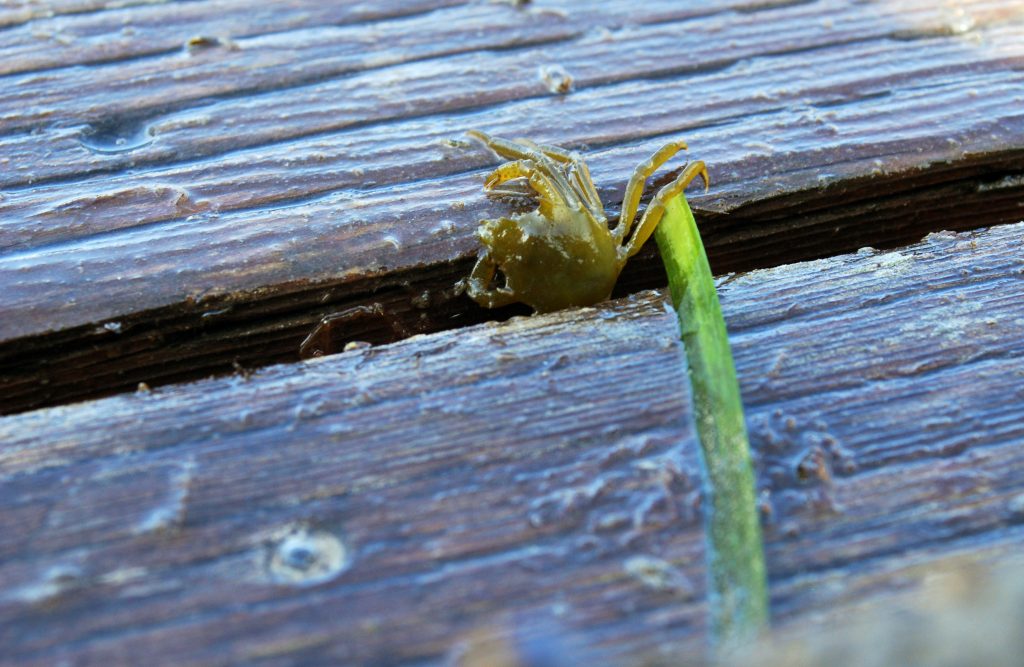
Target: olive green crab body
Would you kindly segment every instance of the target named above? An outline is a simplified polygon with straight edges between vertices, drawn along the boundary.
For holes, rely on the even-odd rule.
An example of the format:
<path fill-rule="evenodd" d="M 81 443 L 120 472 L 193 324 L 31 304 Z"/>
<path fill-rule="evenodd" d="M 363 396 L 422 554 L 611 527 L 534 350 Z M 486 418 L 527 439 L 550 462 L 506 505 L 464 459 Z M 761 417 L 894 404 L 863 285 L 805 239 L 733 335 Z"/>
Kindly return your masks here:
<path fill-rule="evenodd" d="M 483 249 L 465 287 L 469 295 L 482 306 L 493 308 L 520 301 L 543 313 L 568 307 L 590 305 L 608 298 L 626 261 L 640 249 L 663 216 L 665 203 L 680 193 L 699 174 L 707 185 L 707 173 L 703 162 L 690 163 L 679 176 L 656 193 L 632 235 L 630 235 L 645 180 L 670 157 L 687 146 L 681 141 L 668 144 L 636 168 L 628 185 L 617 225 L 610 229 L 588 169 L 578 154 L 525 140 L 511 141 L 475 132 L 469 132 L 502 157 L 514 160 L 498 167 L 488 178 L 484 188 L 490 191 L 512 179 L 525 179 L 537 196 L 538 208 L 530 212 L 482 221 L 477 233 Z M 499 270 L 504 284 L 496 284 Z"/>
<path fill-rule="evenodd" d="M 540 312 L 548 312 L 570 306 L 588 305 L 608 298 L 616 281 L 620 268 L 617 252 L 606 226 L 602 228 L 582 215 L 567 215 L 554 220 L 546 218 L 535 211 L 523 215 L 484 221 L 478 231 L 480 240 L 486 248 L 487 261 L 494 263 L 505 276 L 505 287 L 498 294 L 508 294 L 510 301 L 521 300 Z M 473 296 L 483 305 L 494 307 L 493 298 L 485 293 Z"/>

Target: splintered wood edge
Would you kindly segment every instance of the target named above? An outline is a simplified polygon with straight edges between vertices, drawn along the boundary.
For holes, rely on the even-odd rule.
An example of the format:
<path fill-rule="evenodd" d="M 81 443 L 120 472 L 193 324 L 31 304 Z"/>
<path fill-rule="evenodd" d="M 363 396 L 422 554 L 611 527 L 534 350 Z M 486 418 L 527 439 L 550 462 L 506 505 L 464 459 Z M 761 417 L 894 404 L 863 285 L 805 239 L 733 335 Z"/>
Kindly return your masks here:
<path fill-rule="evenodd" d="M 602 658 L 680 651 L 700 644 L 704 627 L 704 572 L 696 455 L 678 330 L 661 294 L 647 293 L 595 308 L 474 327 L 240 375 L 0 419 L 0 512 L 9 527 L 0 533 L 0 625 L 9 655 L 39 662 L 58 653 L 101 659 L 129 656 L 173 663 L 279 656 L 310 661 L 412 662 L 437 659 L 484 627 L 579 638 Z M 738 369 L 758 472 L 775 617 L 785 624 L 907 584 L 907 567 L 955 553 L 1012 551 L 1024 543 L 1024 316 L 1024 223 L 967 234 L 938 234 L 898 252 L 871 251 L 729 277 L 718 284 Z"/>

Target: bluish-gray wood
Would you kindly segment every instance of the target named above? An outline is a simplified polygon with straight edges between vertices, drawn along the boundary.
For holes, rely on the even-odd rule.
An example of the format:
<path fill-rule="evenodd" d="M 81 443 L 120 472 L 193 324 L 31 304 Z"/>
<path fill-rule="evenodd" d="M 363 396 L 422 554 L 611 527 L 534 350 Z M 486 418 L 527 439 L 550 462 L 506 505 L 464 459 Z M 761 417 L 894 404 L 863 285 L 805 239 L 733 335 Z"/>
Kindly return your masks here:
<path fill-rule="evenodd" d="M 393 322 L 366 323 L 351 336 L 386 341 L 394 331 L 434 331 L 491 317 L 449 290 L 473 262 L 476 223 L 504 206 L 484 199 L 479 182 L 489 158 L 461 140 L 469 127 L 545 140 L 584 150 L 606 203 L 615 208 L 631 168 L 665 140 L 683 135 L 711 167 L 713 191 L 693 201 L 714 269 L 724 272 L 915 240 L 928 231 L 1019 221 L 1024 197 L 1023 8 L 1008 0 L 974 3 L 960 13 L 926 0 L 884 4 L 829 0 L 802 2 L 627 3 L 617 0 L 588 4 L 586 12 L 569 2 L 479 3 L 418 2 L 408 17 L 397 4 L 381 5 L 377 19 L 345 4 L 311 8 L 297 0 L 240 19 L 241 5 L 194 2 L 109 9 L 39 18 L 0 32 L 0 58 L 9 68 L 35 68 L 0 77 L 0 246 L 0 409 L 6 412 L 177 380 L 297 358 L 298 345 L 325 313 L 383 303 Z M 624 291 L 665 284 L 656 258 L 638 256 L 624 275 Z M 134 40 L 116 38 L 116 23 L 137 16 Z M 566 95 L 552 84 L 556 65 L 574 80 Z"/>
<path fill-rule="evenodd" d="M 362 664 L 435 664 L 481 627 L 512 627 L 528 637 L 545 628 L 588 647 L 597 662 L 673 653 L 703 641 L 703 557 L 694 441 L 677 327 L 663 295 L 648 293 L 596 308 L 468 328 L 242 375 L 0 418 L 0 656 L 17 664 L 96 663 L 340 662 Z M 758 470 L 774 613 L 785 624 L 913 582 L 921 564 L 952 554 L 1020 552 L 1024 538 L 1024 224 L 967 234 L 939 234 L 901 251 L 872 251 L 744 274 L 720 282 Z"/>

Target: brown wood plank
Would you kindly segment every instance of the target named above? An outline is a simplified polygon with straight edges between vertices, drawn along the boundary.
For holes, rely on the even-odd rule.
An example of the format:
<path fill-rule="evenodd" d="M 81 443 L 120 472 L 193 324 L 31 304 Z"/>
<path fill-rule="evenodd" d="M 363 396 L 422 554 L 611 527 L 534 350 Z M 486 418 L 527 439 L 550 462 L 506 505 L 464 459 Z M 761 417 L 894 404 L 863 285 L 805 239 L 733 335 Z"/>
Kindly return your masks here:
<path fill-rule="evenodd" d="M 5 285 L 0 304 L 11 315 L 0 322 L 0 403 L 6 412 L 155 383 L 296 358 L 298 345 L 323 314 L 357 305 L 384 304 L 391 322 L 366 322 L 351 334 L 379 341 L 492 317 L 450 291 L 472 262 L 476 222 L 503 209 L 481 197 L 479 171 L 492 160 L 480 150 L 449 144 L 471 126 L 588 149 L 604 201 L 617 202 L 631 167 L 668 137 L 683 136 L 712 167 L 714 191 L 694 199 L 715 270 L 723 272 L 829 255 L 867 245 L 905 244 L 929 231 L 1019 221 L 1024 193 L 1024 115 L 1021 110 L 1022 10 L 1012 2 L 979 2 L 960 18 L 930 3 L 908 3 L 901 10 L 833 0 L 681 19 L 659 3 L 647 7 L 636 25 L 601 32 L 601 21 L 622 21 L 628 12 L 620 1 L 597 5 L 590 19 L 499 6 L 446 9 L 405 20 L 440 22 L 453 16 L 477 18 L 443 32 L 404 37 L 427 49 L 451 49 L 451 35 L 517 24 L 508 44 L 546 34 L 556 43 L 497 52 L 472 52 L 374 70 L 294 89 L 241 96 L 191 108 L 205 93 L 173 80 L 174 68 L 129 87 L 133 74 L 114 66 L 106 75 L 124 83 L 126 96 L 63 107 L 80 124 L 61 128 L 57 118 L 39 137 L 15 134 L 2 140 L 9 186 L 0 195 L 0 281 Z M 187 109 L 160 112 L 153 141 L 125 153 L 99 153 L 81 144 L 89 114 L 153 110 L 167 85 L 183 94 Z M 579 84 L 568 96 L 553 96 L 536 76 L 541 63 L 563 63 Z M 664 283 L 651 253 L 636 259 L 622 282 L 626 292 Z M 195 70 L 202 81 L 243 91 L 220 54 Z M 245 76 L 304 76 L 315 63 L 293 61 Z M 59 78 L 35 84 L 66 100 L 70 81 Z M 399 61 L 412 53 L 399 44 L 390 51 Z M 367 66 L 370 56 L 349 47 L 348 53 Z M 327 38 L 305 56 L 333 44 Z"/>
<path fill-rule="evenodd" d="M 660 90 L 697 99 L 666 99 L 663 107 L 687 112 L 692 105 L 707 114 L 710 101 L 719 113 L 706 121 L 726 122 L 735 116 L 772 110 L 829 93 L 828 103 L 856 97 L 864 86 L 874 95 L 894 84 L 910 85 L 919 76 L 1004 74 L 1019 58 L 1020 29 L 994 33 L 984 28 L 1019 23 L 1022 14 L 1000 1 L 977 9 L 969 37 L 941 34 L 946 12 L 930 5 L 886 13 L 873 6 L 834 2 L 695 17 L 681 9 L 673 13 L 659 3 L 623 13 L 622 3 L 610 2 L 573 21 L 552 12 L 526 15 L 506 8 L 493 14 L 463 7 L 387 24 L 378 30 L 419 34 L 417 48 L 439 50 L 429 63 L 391 64 L 388 54 L 412 47 L 400 41 L 391 51 L 366 53 L 362 45 L 345 42 L 368 32 L 359 25 L 312 42 L 288 34 L 271 36 L 281 49 L 298 41 L 290 62 L 260 60 L 260 45 L 193 60 L 176 56 L 135 65 L 98 68 L 104 75 L 84 90 L 74 85 L 81 73 L 73 68 L 44 77 L 26 77 L 0 112 L 11 131 L 23 125 L 35 128 L 32 135 L 14 134 L 0 144 L 11 160 L 1 183 L 10 187 L 164 162 L 180 162 L 212 153 L 285 143 L 288 139 L 412 116 L 419 118 L 466 110 L 477 111 L 509 100 L 543 98 L 524 109 L 551 115 L 560 109 L 538 73 L 539 64 L 560 64 L 571 73 L 576 90 L 591 89 L 640 78 L 676 77 L 637 89 L 631 102 L 650 98 Z M 504 51 L 471 49 L 494 38 L 493 48 L 509 49 L 531 29 L 530 41 L 556 41 Z M 319 77 L 332 61 L 343 75 L 303 87 L 303 80 Z M 630 135 L 613 134 L 609 137 L 566 137 L 575 143 L 604 143 Z M 818 54 L 813 50 L 872 43 L 864 54 L 858 49 Z M 575 129 L 569 113 L 559 115 L 559 127 L 571 133 Z M 437 33 L 437 26 L 455 22 L 461 33 Z M 597 110 L 619 104 L 611 89 L 608 103 L 591 103 Z M 204 96 L 244 94 L 243 99 L 204 100 Z M 354 68 L 371 70 L 349 74 L 343 62 L 354 57 Z M 896 73 L 881 67 L 896 59 L 904 64 Z M 299 68 L 296 82 L 287 79 L 288 68 Z M 709 79 L 701 71 L 731 69 Z M 520 32 L 491 35 L 514 24 Z M 422 53 L 401 51 L 403 58 L 422 57 Z M 862 68 L 853 69 L 849 61 L 863 58 Z M 914 25 L 932 28 L 911 34 Z M 770 61 L 739 62 L 756 56 Z M 801 70 L 793 63 L 810 57 Z M 627 18 L 638 27 L 620 27 Z M 719 45 L 714 49 L 700 48 L 711 41 Z M 985 48 L 966 48 L 976 40 Z M 606 96 L 600 89 L 588 99 Z"/>
<path fill-rule="evenodd" d="M 321 3 L 299 0 L 261 4 L 240 0 L 197 1 L 120 6 L 108 10 L 41 17 L 29 23 L 0 32 L 0 76 L 79 65 L 99 64 L 182 50 L 195 50 L 216 46 L 215 42 L 313 27 L 343 25 L 409 16 L 455 5 L 466 4 L 466 0 L 422 0 L 363 3 Z"/>
<path fill-rule="evenodd" d="M 435 664 L 473 629 L 506 620 L 528 634 L 542 625 L 581 638 L 604 662 L 692 645 L 703 632 L 703 561 L 695 454 L 678 331 L 661 295 L 648 293 L 594 308 L 462 329 L 255 373 L 0 418 L 0 554 L 0 642 L 20 664 L 44 664 L 59 656 L 89 664 L 113 660 L 206 664 L 233 661 Z M 1024 544 L 1024 315 L 1024 223 L 967 234 L 938 234 L 899 252 L 870 252 L 759 271 L 721 281 L 720 290 L 735 352 L 766 511 L 766 535 L 775 613 L 792 622 L 906 580 L 908 566 L 962 552 L 1010 553 Z"/>
<path fill-rule="evenodd" d="M 56 16 L 74 14 L 85 14 L 105 11 L 109 7 L 123 8 L 144 5 L 162 4 L 168 0 L 118 0 L 114 2 L 107 0 L 48 0 L 44 2 L 39 0 L 6 0 L 0 8 L 0 28 L 7 28 L 24 24 L 33 21 L 43 20 Z M 180 0 L 186 2 L 190 0 Z"/>
<path fill-rule="evenodd" d="M 372 70 L 410 61 L 435 59 L 454 54 L 552 43 L 580 37 L 598 28 L 612 29 L 630 25 L 717 14 L 731 7 L 775 5 L 771 2 L 723 0 L 702 8 L 685 9 L 664 0 L 639 8 L 617 1 L 596 4 L 585 13 L 571 14 L 559 4 L 539 9 L 513 7 L 505 3 L 478 3 L 458 5 L 423 14 L 356 25 L 319 25 L 311 20 L 308 28 L 243 37 L 216 48 L 199 49 L 192 54 L 170 53 L 92 68 L 85 88 L 81 86 L 83 72 L 72 67 L 29 73 L 7 79 L 16 92 L 0 101 L 0 130 L 35 129 L 38 125 L 97 121 L 109 123 L 112 117 L 133 117 L 176 108 L 211 97 L 245 94 L 273 88 L 287 88 L 363 70 Z M 190 35 L 174 39 L 181 46 Z"/>

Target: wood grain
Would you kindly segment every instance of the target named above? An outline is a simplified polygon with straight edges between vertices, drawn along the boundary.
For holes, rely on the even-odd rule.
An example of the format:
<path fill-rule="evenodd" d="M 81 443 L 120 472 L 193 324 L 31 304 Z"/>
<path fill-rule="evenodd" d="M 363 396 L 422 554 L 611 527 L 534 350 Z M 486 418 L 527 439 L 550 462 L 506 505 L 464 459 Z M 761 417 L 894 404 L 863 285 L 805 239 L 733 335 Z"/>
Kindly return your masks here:
<path fill-rule="evenodd" d="M 445 7 L 413 16 L 341 26 L 287 29 L 291 8 L 280 15 L 282 30 L 236 40 L 235 46 L 11 75 L 14 93 L 0 101 L 0 271 L 2 319 L 0 323 L 0 410 L 10 412 L 165 382 L 296 359 L 299 344 L 322 316 L 357 306 L 383 304 L 389 321 L 361 323 L 348 334 L 377 342 L 493 318 L 450 289 L 473 262 L 476 221 L 504 210 L 480 192 L 481 175 L 494 158 L 461 140 L 468 127 L 546 140 L 586 150 L 603 198 L 613 209 L 632 167 L 668 138 L 682 135 L 712 167 L 713 191 L 693 201 L 715 271 L 734 271 L 914 241 L 927 232 L 1020 221 L 1024 194 L 1024 120 L 1021 91 L 1024 33 L 1021 7 L 1008 1 L 971 2 L 961 15 L 923 0 L 880 4 L 820 0 L 794 3 L 716 3 L 689 10 L 672 3 L 595 3 L 585 15 L 553 3 L 533 3 L 525 10 L 498 3 Z M 650 250 L 634 260 L 623 279 L 623 293 L 665 283 Z M 537 69 L 555 63 L 573 75 L 575 89 L 567 95 L 551 94 Z M 182 4 L 182 16 L 202 16 L 206 2 Z M 106 11 L 67 19 L 107 22 Z"/>
<path fill-rule="evenodd" d="M 703 562 L 694 440 L 676 325 L 660 293 L 645 293 L 596 308 L 482 325 L 227 378 L 0 418 L 0 620 L 2 655 L 19 664 L 134 662 L 181 664 L 344 662 L 351 664 L 435 664 L 478 628 L 511 623 L 528 637 L 546 628 L 589 647 L 591 660 L 614 665 L 647 653 L 671 654 L 699 644 L 703 626 Z M 964 234 L 938 234 L 899 252 L 870 251 L 722 279 L 719 289 L 730 330 L 762 489 L 774 609 L 778 618 L 792 622 L 914 580 L 921 564 L 963 552 L 1012 553 L 1024 544 L 1024 382 L 1024 223 Z"/>
<path fill-rule="evenodd" d="M 172 109 L 210 97 L 246 94 L 262 90 L 287 88 L 363 70 L 376 70 L 400 63 L 438 59 L 455 54 L 547 44 L 580 37 L 597 28 L 612 29 L 634 24 L 711 15 L 736 6 L 772 6 L 772 2 L 741 3 L 736 0 L 722 0 L 700 9 L 685 9 L 663 0 L 638 11 L 621 2 L 596 3 L 591 11 L 569 16 L 570 2 L 520 10 L 505 3 L 447 3 L 437 0 L 437 10 L 389 20 L 384 10 L 382 20 L 353 25 L 322 23 L 325 18 L 339 18 L 352 10 L 322 8 L 297 29 L 273 30 L 275 23 L 287 28 L 290 6 L 265 10 L 272 29 L 261 35 L 250 10 L 247 30 L 235 16 L 235 32 L 255 32 L 251 38 L 242 37 L 183 54 L 178 48 L 153 58 L 139 58 L 92 69 L 87 90 L 66 88 L 71 81 L 81 81 L 81 72 L 73 67 L 55 67 L 51 70 L 9 77 L 18 93 L 0 102 L 0 130 L 31 129 L 40 124 L 59 124 L 95 120 L 104 121 Z M 156 41 L 182 48 L 192 33 L 189 18 L 178 11 L 167 20 L 187 23 L 183 33 L 170 32 L 163 24 L 164 37 Z M 231 27 L 231 14 L 213 20 L 201 34 L 219 38 L 218 26 Z M 185 8 L 207 6 L 206 13 L 216 11 L 215 3 L 185 4 Z M 18 56 L 16 43 L 9 47 Z"/>
<path fill-rule="evenodd" d="M 238 0 L 160 3 L 122 3 L 102 11 L 35 10 L 35 19 L 0 33 L 0 53 L 4 54 L 0 76 L 75 66 L 126 61 L 135 58 L 183 51 L 195 51 L 217 46 L 218 42 L 314 27 L 346 25 L 400 18 L 467 3 L 466 0 L 413 0 L 408 2 L 382 1 L 371 3 L 316 3 L 305 0 L 291 0 L 264 5 Z M 0 26 L 6 22 L 0 13 Z"/>
<path fill-rule="evenodd" d="M 7 0 L 0 9 L 0 28 L 7 28 L 62 15 L 83 14 L 102 12 L 110 6 L 123 7 L 135 7 L 141 5 L 161 4 L 167 0 L 118 0 L 115 4 L 105 0 L 46 0 L 45 2 L 37 0 Z"/>

